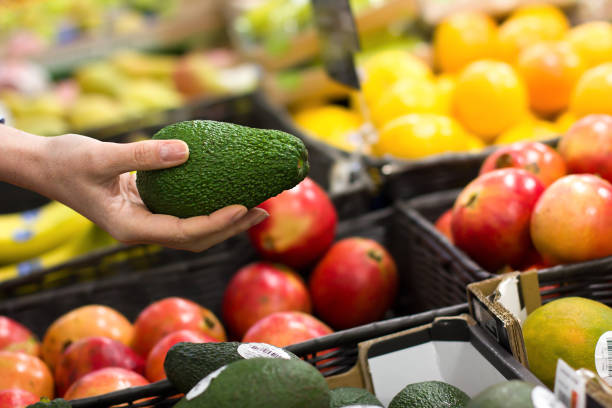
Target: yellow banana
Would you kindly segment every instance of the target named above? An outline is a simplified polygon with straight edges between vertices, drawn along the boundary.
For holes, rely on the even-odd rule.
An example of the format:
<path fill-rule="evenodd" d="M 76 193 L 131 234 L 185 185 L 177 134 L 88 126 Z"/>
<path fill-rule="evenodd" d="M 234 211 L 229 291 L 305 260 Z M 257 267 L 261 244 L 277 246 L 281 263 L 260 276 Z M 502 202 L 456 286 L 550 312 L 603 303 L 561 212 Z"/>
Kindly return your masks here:
<path fill-rule="evenodd" d="M 0 264 L 6 264 L 24 261 L 38 256 L 61 245 L 69 239 L 91 227 L 92 223 L 87 219 L 70 208 L 56 201 L 52 201 L 42 207 L 14 214 L 0 215 Z"/>
<path fill-rule="evenodd" d="M 0 267 L 0 281 L 12 279 L 18 276 L 22 276 L 40 270 L 61 264 L 73 258 L 87 253 L 96 249 L 112 245 L 118 243 L 113 238 L 94 224 L 90 224 L 85 230 L 72 237 L 66 242 L 55 248 L 37 257 L 24 261 L 2 267 Z M 66 272 L 62 271 L 56 271 L 45 278 L 52 280 L 63 277 Z"/>

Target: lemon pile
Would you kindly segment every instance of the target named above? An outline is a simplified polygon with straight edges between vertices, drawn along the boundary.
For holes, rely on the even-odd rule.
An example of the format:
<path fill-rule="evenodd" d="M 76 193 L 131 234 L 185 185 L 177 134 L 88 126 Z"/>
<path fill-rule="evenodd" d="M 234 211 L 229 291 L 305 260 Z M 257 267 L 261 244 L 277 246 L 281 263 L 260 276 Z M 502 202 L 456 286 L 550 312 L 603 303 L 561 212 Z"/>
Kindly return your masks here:
<path fill-rule="evenodd" d="M 536 4 L 520 7 L 501 22 L 479 12 L 458 12 L 446 18 L 435 29 L 431 48 L 432 60 L 431 65 L 406 49 L 388 49 L 371 55 L 360 62 L 361 92 L 352 93 L 348 107 L 327 102 L 292 111 L 296 124 L 307 133 L 335 147 L 351 152 L 357 150 L 379 157 L 393 157 L 401 159 L 417 159 L 440 153 L 476 151 L 493 144 L 506 144 L 518 141 L 551 139 L 566 131 L 579 118 L 592 113 L 612 113 L 612 30 L 612 23 L 600 21 L 588 22 L 571 28 L 565 13 L 551 5 Z M 374 136 L 356 138 L 355 133 L 364 132 L 364 122 L 374 125 Z M 364 146 L 362 140 L 371 142 Z"/>

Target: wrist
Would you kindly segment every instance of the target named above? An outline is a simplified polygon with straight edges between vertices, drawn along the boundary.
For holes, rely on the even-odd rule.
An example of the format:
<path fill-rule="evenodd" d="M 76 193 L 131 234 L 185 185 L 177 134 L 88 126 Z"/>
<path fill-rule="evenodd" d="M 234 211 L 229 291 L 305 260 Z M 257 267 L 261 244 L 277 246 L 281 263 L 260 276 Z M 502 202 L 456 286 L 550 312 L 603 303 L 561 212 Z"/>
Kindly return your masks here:
<path fill-rule="evenodd" d="M 43 137 L 34 135 L 0 124 L 0 181 L 8 183 L 45 194 L 40 188 L 44 186 L 49 175 L 45 168 L 47 167 L 45 153 L 47 150 L 47 146 L 52 138 Z"/>

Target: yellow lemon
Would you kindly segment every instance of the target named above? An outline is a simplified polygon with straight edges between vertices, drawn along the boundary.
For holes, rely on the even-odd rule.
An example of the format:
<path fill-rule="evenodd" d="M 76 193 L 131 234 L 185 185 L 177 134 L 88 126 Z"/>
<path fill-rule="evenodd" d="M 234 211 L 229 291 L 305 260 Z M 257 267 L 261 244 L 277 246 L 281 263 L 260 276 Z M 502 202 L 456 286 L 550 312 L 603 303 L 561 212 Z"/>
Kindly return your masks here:
<path fill-rule="evenodd" d="M 497 135 L 519 122 L 525 115 L 528 110 L 528 101 L 526 87 L 511 65 L 503 62 L 487 60 L 481 60 L 473 63 L 466 67 L 459 76 L 453 98 L 453 109 L 458 120 L 470 131 L 482 138 L 487 143 L 493 140 Z"/>
<path fill-rule="evenodd" d="M 555 122 L 556 127 L 559 133 L 565 133 L 577 120 L 576 116 L 571 112 L 567 111 L 560 115 L 559 115 Z"/>
<path fill-rule="evenodd" d="M 554 123 L 529 117 L 528 118 L 505 131 L 495 140 L 495 144 L 500 145 L 510 144 L 521 141 L 538 141 L 551 139 L 559 135 L 558 127 Z"/>
<path fill-rule="evenodd" d="M 567 35 L 567 40 L 582 57 L 588 68 L 593 67 L 602 63 L 612 61 L 612 24 L 605 21 L 595 21 L 582 24 L 572 28 Z"/>
<path fill-rule="evenodd" d="M 437 67 L 444 72 L 457 72 L 473 61 L 488 58 L 494 58 L 496 54 L 497 32 L 497 26 L 494 20 L 485 13 L 467 11 L 455 13 L 446 18 L 436 27 L 433 40 L 434 59 Z"/>
<path fill-rule="evenodd" d="M 357 146 L 357 142 L 349 136 L 358 130 L 362 124 L 362 117 L 357 113 L 344 107 L 335 105 L 327 105 L 318 107 L 309 107 L 296 112 L 293 117 L 296 124 L 310 135 L 335 147 L 348 151 L 354 151 Z"/>
<path fill-rule="evenodd" d="M 363 79 L 361 84 L 362 90 L 366 103 L 371 106 L 388 87 L 399 80 L 405 78 L 432 79 L 433 75 L 429 66 L 422 60 L 407 51 L 394 49 L 383 51 L 372 56 L 365 61 L 362 66 Z"/>
<path fill-rule="evenodd" d="M 377 127 L 381 127 L 385 124 L 398 117 L 411 113 L 444 113 L 444 109 L 436 87 L 434 83 L 428 80 L 420 79 L 406 78 L 395 83 L 389 87 L 371 107 L 371 119 Z"/>
<path fill-rule="evenodd" d="M 595 113 L 612 115 L 612 62 L 608 62 L 594 67 L 586 71 L 579 80 L 574 89 L 570 102 L 570 109 L 578 118 Z"/>
<path fill-rule="evenodd" d="M 469 138 L 461 125 L 451 117 L 428 113 L 416 113 L 399 117 L 385 125 L 379 133 L 379 139 L 373 147 L 374 152 L 380 156 L 388 155 L 402 159 L 417 159 L 436 154 L 466 150 L 470 150 Z"/>
<path fill-rule="evenodd" d="M 456 76 L 448 74 L 442 74 L 436 78 L 435 84 L 438 93 L 439 101 L 443 113 L 448 115 L 452 115 L 452 106 L 453 98 L 457 83 L 457 79 Z"/>

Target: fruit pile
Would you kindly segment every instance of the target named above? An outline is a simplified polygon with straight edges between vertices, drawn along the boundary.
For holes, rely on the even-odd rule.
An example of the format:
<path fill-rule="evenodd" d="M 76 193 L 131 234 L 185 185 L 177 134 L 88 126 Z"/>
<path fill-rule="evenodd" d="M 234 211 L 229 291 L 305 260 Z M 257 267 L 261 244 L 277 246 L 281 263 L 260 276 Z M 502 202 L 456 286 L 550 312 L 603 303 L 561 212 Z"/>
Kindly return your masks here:
<path fill-rule="evenodd" d="M 295 106 L 292 114 L 296 124 L 307 133 L 336 147 L 348 151 L 359 150 L 377 157 L 392 157 L 400 159 L 416 159 L 445 152 L 474 151 L 492 144 L 508 144 L 518 141 L 551 139 L 567 130 L 573 122 L 589 114 L 612 114 L 609 96 L 612 87 L 606 78 L 612 73 L 612 24 L 603 21 L 586 23 L 570 28 L 568 20 L 561 10 L 549 5 L 528 5 L 518 9 L 500 23 L 485 14 L 474 12 L 459 12 L 448 17 L 435 27 L 430 62 L 402 49 L 381 51 L 363 59 L 359 66 L 363 92 L 351 95 L 348 106 L 324 102 L 304 107 Z"/>
<path fill-rule="evenodd" d="M 237 57 L 231 50 L 214 49 L 202 52 L 192 52 L 181 56 L 158 53 L 142 53 L 131 51 L 118 52 L 104 60 L 90 62 L 76 68 L 70 78 L 51 83 L 39 78 L 24 78 L 25 67 L 17 63 L 8 62 L 9 69 L 0 72 L 0 103 L 6 106 L 11 118 L 7 124 L 31 133 L 50 136 L 62 134 L 72 131 L 81 132 L 140 118 L 147 114 L 179 107 L 197 98 L 207 98 L 221 95 L 238 94 L 251 91 L 257 84 L 257 71 L 253 65 L 238 62 Z M 43 82 L 32 90 L 25 89 L 28 81 Z"/>
<path fill-rule="evenodd" d="M 509 268 L 516 270 L 537 269 L 560 264 L 582 262 L 612 256 L 612 128 L 612 115 L 588 115 L 577 122 L 562 136 L 556 150 L 539 142 L 520 142 L 499 149 L 490 155 L 483 164 L 479 176 L 463 189 L 450 209 L 436 221 L 436 227 L 452 242 L 489 272 L 499 272 Z"/>

